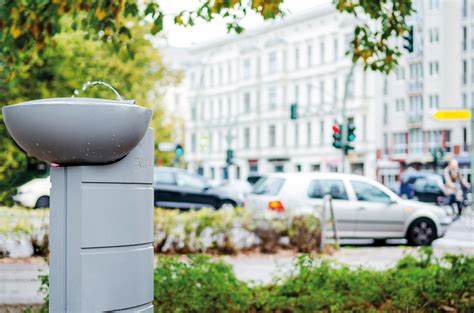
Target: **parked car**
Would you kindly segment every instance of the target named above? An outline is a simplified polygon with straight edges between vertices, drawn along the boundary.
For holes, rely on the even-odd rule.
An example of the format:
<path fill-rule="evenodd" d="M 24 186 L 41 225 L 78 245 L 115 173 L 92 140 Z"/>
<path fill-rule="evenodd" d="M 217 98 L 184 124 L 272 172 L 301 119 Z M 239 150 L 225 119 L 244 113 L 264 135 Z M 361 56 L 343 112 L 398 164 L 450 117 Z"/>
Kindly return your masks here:
<path fill-rule="evenodd" d="M 251 185 L 255 185 L 262 176 L 263 175 L 249 175 L 247 178 L 247 183 L 248 181 Z"/>
<path fill-rule="evenodd" d="M 414 195 L 414 185 L 416 181 L 420 178 L 424 178 L 428 176 L 435 175 L 437 175 L 441 177 L 441 175 L 432 172 L 412 171 L 406 171 L 401 175 L 400 192 L 399 194 L 402 198 L 413 199 Z"/>
<path fill-rule="evenodd" d="M 184 210 L 208 207 L 217 209 L 231 207 L 241 206 L 242 202 L 237 196 L 222 188 L 218 187 L 213 187 L 208 183 L 204 177 L 197 175 L 191 174 L 182 169 L 162 167 L 157 167 L 154 173 L 154 203 L 156 207 L 171 208 L 175 208 Z"/>
<path fill-rule="evenodd" d="M 235 180 L 231 181 L 227 181 L 221 182 L 218 186 L 219 189 L 225 191 L 239 199 L 242 204 L 244 199 L 244 198 L 247 193 L 251 192 L 252 188 L 252 186 L 248 181 L 238 180 Z"/>
<path fill-rule="evenodd" d="M 433 203 L 439 203 L 439 197 L 446 197 L 443 191 L 444 187 L 443 179 L 441 175 L 429 175 L 429 176 L 418 178 L 415 182 L 413 188 L 413 195 L 414 193 L 413 199 L 424 202 Z"/>
<path fill-rule="evenodd" d="M 245 200 L 245 206 L 252 211 L 255 216 L 310 213 L 318 213 L 317 209 L 322 207 L 324 195 L 332 195 L 333 204 L 338 236 L 342 238 L 361 238 L 381 240 L 396 238 L 406 238 L 411 245 L 429 245 L 434 239 L 443 236 L 452 219 L 442 208 L 429 204 L 403 199 L 386 187 L 376 181 L 362 176 L 333 173 L 275 173 L 262 178 Z"/>
<path fill-rule="evenodd" d="M 37 178 L 30 181 L 19 187 L 18 186 L 17 194 L 13 196 L 14 202 L 21 205 L 25 207 L 34 208 L 48 208 L 50 204 L 50 191 L 51 185 L 50 178 L 49 176 L 45 178 Z"/>

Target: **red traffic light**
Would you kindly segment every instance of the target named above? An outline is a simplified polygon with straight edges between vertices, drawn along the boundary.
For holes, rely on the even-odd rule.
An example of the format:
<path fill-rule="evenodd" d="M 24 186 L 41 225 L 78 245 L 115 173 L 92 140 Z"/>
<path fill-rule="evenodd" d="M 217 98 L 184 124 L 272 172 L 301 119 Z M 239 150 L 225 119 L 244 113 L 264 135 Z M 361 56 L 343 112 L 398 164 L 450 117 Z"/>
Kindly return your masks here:
<path fill-rule="evenodd" d="M 340 128 L 338 124 L 334 124 L 332 127 L 333 132 L 336 133 L 340 133 Z"/>

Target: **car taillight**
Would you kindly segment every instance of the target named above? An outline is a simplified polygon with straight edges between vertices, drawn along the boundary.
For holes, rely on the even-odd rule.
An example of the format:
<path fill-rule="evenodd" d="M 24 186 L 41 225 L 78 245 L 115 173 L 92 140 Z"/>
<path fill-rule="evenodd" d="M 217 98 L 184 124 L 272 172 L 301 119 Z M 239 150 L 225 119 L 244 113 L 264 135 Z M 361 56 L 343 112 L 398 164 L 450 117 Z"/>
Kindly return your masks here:
<path fill-rule="evenodd" d="M 284 212 L 285 210 L 283 204 L 282 205 L 281 201 L 270 201 L 268 204 L 268 209 L 272 210 L 273 211 L 280 212 Z"/>

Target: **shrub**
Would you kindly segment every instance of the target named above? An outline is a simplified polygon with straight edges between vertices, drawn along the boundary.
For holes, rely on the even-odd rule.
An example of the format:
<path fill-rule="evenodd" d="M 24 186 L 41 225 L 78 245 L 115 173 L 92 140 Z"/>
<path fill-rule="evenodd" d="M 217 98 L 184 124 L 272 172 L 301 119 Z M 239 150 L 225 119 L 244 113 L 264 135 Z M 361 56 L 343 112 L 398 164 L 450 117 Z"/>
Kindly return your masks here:
<path fill-rule="evenodd" d="M 158 263 L 154 275 L 155 290 L 154 298 L 155 312 L 244 312 L 248 310 L 248 306 L 250 294 L 248 286 L 244 283 L 237 280 L 230 266 L 222 262 L 212 262 L 209 258 L 201 256 L 192 256 L 185 260 L 181 260 L 176 258 L 162 257 L 158 259 Z"/>
<path fill-rule="evenodd" d="M 359 268 L 354 269 L 307 255 L 299 257 L 294 261 L 294 269 L 286 276 L 278 278 L 269 285 L 250 287 L 236 278 L 230 266 L 220 261 L 215 261 L 203 256 L 178 257 L 162 256 L 158 260 L 154 275 L 155 292 L 154 297 L 155 312 L 341 312 L 474 312 L 474 257 L 446 255 L 441 259 L 433 259 L 431 250 L 422 250 L 420 257 L 407 256 L 399 261 L 395 267 L 386 271 L 377 271 Z M 48 291 L 48 276 L 41 276 L 42 291 Z M 46 304 L 40 312 L 47 312 Z"/>

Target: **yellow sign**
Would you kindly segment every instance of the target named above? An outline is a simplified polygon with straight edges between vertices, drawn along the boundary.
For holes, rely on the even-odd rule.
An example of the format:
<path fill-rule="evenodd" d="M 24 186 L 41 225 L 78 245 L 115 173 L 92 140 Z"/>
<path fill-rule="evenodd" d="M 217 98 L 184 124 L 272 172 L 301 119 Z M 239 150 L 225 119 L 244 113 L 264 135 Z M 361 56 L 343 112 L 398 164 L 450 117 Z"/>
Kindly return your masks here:
<path fill-rule="evenodd" d="M 471 119 L 471 114 L 470 110 L 439 110 L 433 113 L 433 118 L 437 120 L 467 120 Z"/>

